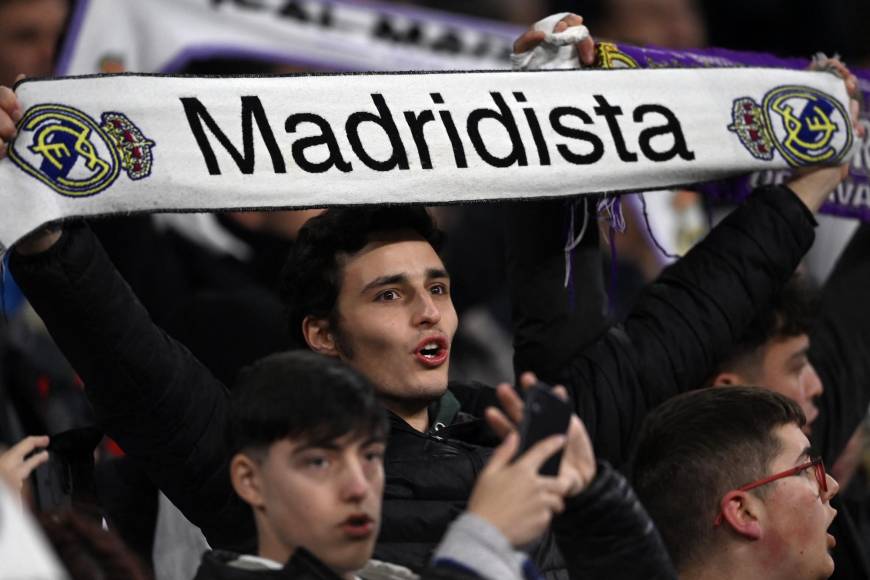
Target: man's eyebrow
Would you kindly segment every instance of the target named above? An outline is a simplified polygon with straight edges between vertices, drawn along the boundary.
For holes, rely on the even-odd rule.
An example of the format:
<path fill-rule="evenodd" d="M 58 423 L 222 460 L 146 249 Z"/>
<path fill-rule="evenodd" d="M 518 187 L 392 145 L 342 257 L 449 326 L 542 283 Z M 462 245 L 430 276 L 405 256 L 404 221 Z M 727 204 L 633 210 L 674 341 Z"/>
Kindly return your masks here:
<path fill-rule="evenodd" d="M 426 279 L 445 278 L 449 279 L 450 277 L 449 273 L 443 268 L 430 268 L 426 270 Z"/>
<path fill-rule="evenodd" d="M 795 461 L 795 466 L 801 463 L 805 463 L 807 460 L 811 459 L 814 454 L 811 446 L 808 446 L 802 450 L 802 451 Z"/>
<path fill-rule="evenodd" d="M 370 290 L 381 286 L 406 283 L 408 279 L 407 275 L 404 273 L 399 273 L 397 274 L 387 275 L 378 277 L 371 281 L 363 287 L 360 293 L 364 294 Z"/>
<path fill-rule="evenodd" d="M 339 449 L 338 445 L 331 441 L 329 442 L 313 442 L 300 445 L 293 450 L 292 455 L 295 456 L 306 452 L 313 449 L 321 449 L 329 451 L 334 451 Z"/>
<path fill-rule="evenodd" d="M 371 281 L 363 287 L 360 293 L 364 294 L 373 289 L 384 286 L 398 284 L 404 284 L 408 282 L 409 278 L 405 272 L 395 274 L 382 276 L 378 277 Z M 443 278 L 450 278 L 448 272 L 443 268 L 428 268 L 425 272 L 425 277 L 427 280 Z"/>
<path fill-rule="evenodd" d="M 374 444 L 387 444 L 387 437 L 381 433 L 376 435 L 372 435 L 368 437 L 363 441 L 362 446 L 368 446 Z"/>
<path fill-rule="evenodd" d="M 808 358 L 809 344 L 807 346 L 798 351 L 794 353 L 789 357 L 789 361 L 794 361 L 803 358 Z"/>

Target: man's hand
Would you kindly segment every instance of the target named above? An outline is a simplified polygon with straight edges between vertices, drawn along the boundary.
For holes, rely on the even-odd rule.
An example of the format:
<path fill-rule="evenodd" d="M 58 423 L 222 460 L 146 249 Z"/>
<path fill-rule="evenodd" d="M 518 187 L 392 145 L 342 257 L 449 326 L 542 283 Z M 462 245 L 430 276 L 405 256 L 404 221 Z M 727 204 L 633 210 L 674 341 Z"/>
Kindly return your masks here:
<path fill-rule="evenodd" d="M 795 173 L 794 177 L 786 184 L 803 202 L 811 211 L 816 212 L 828 196 L 849 173 L 849 162 L 838 166 L 817 166 L 799 169 Z M 843 79 L 850 99 L 850 116 L 856 137 L 860 140 L 864 139 L 866 131 L 865 127 L 860 123 L 860 112 L 861 96 L 857 77 L 851 73 L 843 63 L 836 59 L 829 59 L 814 62 L 813 68 L 817 69 L 832 70 Z"/>
<path fill-rule="evenodd" d="M 0 86 L 0 160 L 8 155 L 9 142 L 17 136 L 16 124 L 21 120 L 23 113 L 21 105 L 15 93 L 8 87 Z M 58 228 L 42 228 L 23 239 L 15 246 L 17 251 L 22 254 L 33 254 L 42 252 L 52 247 L 60 237 L 61 233 Z M 16 81 L 22 80 L 25 76 L 19 75 Z"/>
<path fill-rule="evenodd" d="M 33 454 L 36 449 L 45 448 L 49 443 L 49 436 L 29 436 L 24 439 L 0 455 L 0 478 L 7 482 L 13 490 L 20 493 L 24 482 L 37 467 L 47 461 L 49 457 L 48 451 L 43 450 Z"/>
<path fill-rule="evenodd" d="M 567 498 L 582 492 L 594 478 L 596 473 L 596 461 L 590 438 L 581 420 L 575 413 L 570 422 L 558 478 L 564 484 Z M 486 412 L 486 419 L 497 434 L 503 438 L 516 433 L 516 427 L 523 418 L 524 404 L 513 388 L 506 383 L 497 386 L 497 395 L 504 411 L 491 407 Z M 521 386 L 527 391 L 537 383 L 537 379 L 533 373 L 526 372 L 520 378 Z M 552 392 L 564 400 L 569 398 L 564 386 L 556 385 Z"/>
<path fill-rule="evenodd" d="M 518 434 L 510 433 L 496 450 L 476 482 L 469 501 L 468 511 L 484 519 L 496 527 L 515 548 L 528 543 L 540 536 L 549 525 L 553 515 L 563 510 L 566 485 L 562 478 L 541 476 L 538 471 L 545 461 L 565 445 L 566 436 L 556 435 L 540 441 L 514 462 L 512 461 L 518 447 Z"/>
<path fill-rule="evenodd" d="M 23 112 L 17 97 L 13 91 L 9 88 L 4 86 L 0 86 L 0 159 L 4 158 L 7 154 L 8 150 L 8 143 L 17 135 L 16 126 L 17 122 L 22 118 Z M 19 80 L 24 76 L 19 75 Z"/>
<path fill-rule="evenodd" d="M 529 29 L 515 41 L 513 48 L 514 54 L 521 54 L 532 50 L 538 46 L 546 37 L 546 32 L 539 30 Z M 585 65 L 593 65 L 595 60 L 594 40 L 591 36 L 576 44 L 576 47 L 581 63 Z M 583 17 L 573 14 L 569 14 L 558 22 L 552 32 L 562 32 L 570 27 L 583 25 Z"/>

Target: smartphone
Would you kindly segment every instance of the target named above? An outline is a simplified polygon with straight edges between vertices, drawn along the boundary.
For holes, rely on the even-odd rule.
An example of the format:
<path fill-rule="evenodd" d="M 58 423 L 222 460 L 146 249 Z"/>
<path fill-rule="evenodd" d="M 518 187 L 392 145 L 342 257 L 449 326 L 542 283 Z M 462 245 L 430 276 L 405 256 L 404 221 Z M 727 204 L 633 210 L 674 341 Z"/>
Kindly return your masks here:
<path fill-rule="evenodd" d="M 51 512 L 70 507 L 72 500 L 72 481 L 68 463 L 57 451 L 49 450 L 49 457 L 48 461 L 36 468 L 32 475 L 34 482 L 33 488 L 35 506 L 39 512 Z"/>
<path fill-rule="evenodd" d="M 520 439 L 520 444 L 517 457 L 521 456 L 538 442 L 550 436 L 560 434 L 566 434 L 569 426 L 572 412 L 570 405 L 552 393 L 551 386 L 539 382 L 527 394 L 522 422 L 519 429 Z M 544 463 L 539 470 L 540 475 L 553 476 L 557 477 L 563 452 L 559 450 Z"/>

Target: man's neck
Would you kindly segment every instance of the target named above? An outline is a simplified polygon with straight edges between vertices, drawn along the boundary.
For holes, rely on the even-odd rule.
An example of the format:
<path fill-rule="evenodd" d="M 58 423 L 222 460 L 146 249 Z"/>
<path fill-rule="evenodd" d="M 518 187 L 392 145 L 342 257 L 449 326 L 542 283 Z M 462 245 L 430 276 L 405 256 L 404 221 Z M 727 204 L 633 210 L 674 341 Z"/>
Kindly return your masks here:
<path fill-rule="evenodd" d="M 388 404 L 387 408 L 397 415 L 417 431 L 422 432 L 426 432 L 429 427 L 429 421 L 428 406 L 421 409 L 412 410 L 397 408 L 391 408 Z"/>
<path fill-rule="evenodd" d="M 755 562 L 734 551 L 726 551 L 713 558 L 686 567 L 680 570 L 678 575 L 681 580 L 737 580 L 747 578 L 763 578 L 772 580 L 782 575 L 776 574 L 778 562 L 771 562 L 771 568 L 765 571 Z"/>
<path fill-rule="evenodd" d="M 429 406 L 433 401 L 424 402 L 418 401 L 411 402 L 381 397 L 381 403 L 390 411 L 406 422 L 406 423 L 419 432 L 426 432 L 429 428 Z"/>
<path fill-rule="evenodd" d="M 285 547 L 276 542 L 264 541 L 261 535 L 259 542 L 258 551 L 257 555 L 262 558 L 276 562 L 284 565 L 289 561 L 293 554 L 293 550 L 288 551 Z"/>

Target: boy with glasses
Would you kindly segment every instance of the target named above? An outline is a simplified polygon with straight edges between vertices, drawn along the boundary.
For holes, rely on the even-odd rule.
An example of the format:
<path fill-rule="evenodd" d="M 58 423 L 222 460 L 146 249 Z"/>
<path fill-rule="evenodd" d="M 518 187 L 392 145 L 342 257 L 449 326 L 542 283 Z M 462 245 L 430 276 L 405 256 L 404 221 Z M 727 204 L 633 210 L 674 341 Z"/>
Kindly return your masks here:
<path fill-rule="evenodd" d="M 837 513 L 829 504 L 840 488 L 835 479 L 825 473 L 823 462 L 811 454 L 809 441 L 802 431 L 806 421 L 798 404 L 771 390 L 749 387 L 736 387 L 727 389 L 708 389 L 684 394 L 669 400 L 648 416 L 641 433 L 633 464 L 633 480 L 638 494 L 656 523 L 682 580 L 753 578 L 803 580 L 830 578 L 835 564 L 829 552 L 837 542 L 827 531 Z"/>

